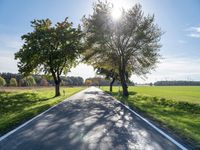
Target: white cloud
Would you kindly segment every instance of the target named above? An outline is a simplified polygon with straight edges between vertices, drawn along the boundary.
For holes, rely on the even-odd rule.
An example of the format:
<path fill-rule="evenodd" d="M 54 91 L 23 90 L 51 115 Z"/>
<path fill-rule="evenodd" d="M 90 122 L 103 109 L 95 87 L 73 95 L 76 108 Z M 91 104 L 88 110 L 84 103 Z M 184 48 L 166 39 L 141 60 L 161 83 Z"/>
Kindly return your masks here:
<path fill-rule="evenodd" d="M 187 35 L 190 37 L 196 38 L 200 38 L 200 26 L 196 27 L 190 27 L 187 31 L 191 32 Z"/>
<path fill-rule="evenodd" d="M 194 30 L 196 30 L 196 32 L 200 33 L 200 26 L 198 27 L 194 27 Z"/>
<path fill-rule="evenodd" d="M 188 34 L 188 36 L 195 38 L 200 38 L 200 33 L 192 33 Z"/>

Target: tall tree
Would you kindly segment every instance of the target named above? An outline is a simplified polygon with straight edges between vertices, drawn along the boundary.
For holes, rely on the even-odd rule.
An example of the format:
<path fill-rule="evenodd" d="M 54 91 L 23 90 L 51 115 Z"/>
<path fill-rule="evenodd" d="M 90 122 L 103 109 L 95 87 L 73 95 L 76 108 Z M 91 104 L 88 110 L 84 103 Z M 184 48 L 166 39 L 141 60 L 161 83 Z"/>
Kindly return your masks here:
<path fill-rule="evenodd" d="M 20 51 L 15 54 L 15 59 L 19 59 L 18 68 L 19 66 L 19 72 L 23 73 L 26 76 L 33 72 L 42 72 L 48 75 L 52 75 L 55 83 L 55 96 L 60 96 L 60 86 L 61 80 L 60 75 L 64 73 L 65 74 L 77 63 L 77 59 L 81 51 L 81 43 L 82 33 L 80 27 L 74 28 L 72 23 L 67 21 L 67 17 L 63 22 L 59 22 L 54 26 L 52 26 L 52 22 L 48 19 L 44 20 L 35 20 L 30 23 L 33 28 L 33 32 L 28 33 L 22 36 L 23 41 L 24 39 L 24 44 L 20 50 Z"/>
<path fill-rule="evenodd" d="M 86 52 L 90 53 L 90 57 L 103 58 L 112 59 L 117 65 L 118 72 L 122 87 L 124 96 L 128 96 L 128 88 L 127 83 L 129 75 L 127 73 L 141 75 L 149 73 L 153 69 L 154 69 L 160 55 L 158 53 L 161 46 L 159 42 L 161 37 L 162 33 L 160 29 L 154 22 L 154 15 L 150 15 L 144 16 L 140 4 L 137 4 L 128 10 L 122 10 L 121 18 L 117 20 L 111 17 L 113 6 L 111 3 L 98 1 L 94 6 L 92 15 L 83 18 L 84 31 L 86 34 L 86 41 L 88 48 Z M 111 62 L 113 61 L 106 61 L 103 63 Z"/>

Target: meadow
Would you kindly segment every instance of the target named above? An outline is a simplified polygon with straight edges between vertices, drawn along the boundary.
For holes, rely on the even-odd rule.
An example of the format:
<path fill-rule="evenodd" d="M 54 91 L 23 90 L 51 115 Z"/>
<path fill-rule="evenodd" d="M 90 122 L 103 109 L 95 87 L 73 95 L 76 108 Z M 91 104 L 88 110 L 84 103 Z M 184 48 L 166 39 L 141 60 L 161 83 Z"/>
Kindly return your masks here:
<path fill-rule="evenodd" d="M 0 91 L 0 135 L 4 134 L 5 133 L 33 117 L 54 105 L 62 101 L 72 95 L 84 89 L 84 87 L 61 87 L 61 96 L 57 97 L 54 97 L 55 93 L 55 91 L 54 87 L 44 88 L 38 88 L 34 87 L 32 88 L 1 88 Z"/>
<path fill-rule="evenodd" d="M 187 141 L 192 145 L 198 149 L 200 148 L 200 129 L 199 131 L 200 125 L 200 87 L 188 86 L 159 86 L 155 87 L 145 86 L 137 86 L 133 87 L 129 87 L 130 94 L 128 98 L 124 98 L 121 94 L 119 87 L 114 87 L 111 94 L 119 100 L 128 105 L 135 110 L 143 114 L 147 118 L 148 118 L 162 128 L 166 129 L 173 134 L 180 135 L 178 136 Z M 101 89 L 108 92 L 109 87 L 101 87 Z"/>
<path fill-rule="evenodd" d="M 130 90 L 133 91 L 137 92 L 139 94 L 149 96 L 154 96 L 162 98 L 171 99 L 178 101 L 183 101 L 191 103 L 199 103 L 200 105 L 200 86 L 156 86 L 148 87 L 150 86 L 145 86 L 143 87 L 130 87 Z"/>

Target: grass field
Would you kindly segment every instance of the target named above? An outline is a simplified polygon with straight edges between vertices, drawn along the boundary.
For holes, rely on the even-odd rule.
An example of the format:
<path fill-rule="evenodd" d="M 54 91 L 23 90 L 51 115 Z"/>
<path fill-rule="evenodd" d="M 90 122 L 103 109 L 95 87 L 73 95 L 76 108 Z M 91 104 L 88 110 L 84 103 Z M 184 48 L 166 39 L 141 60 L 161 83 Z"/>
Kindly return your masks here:
<path fill-rule="evenodd" d="M 178 101 L 184 101 L 194 103 L 199 103 L 200 105 L 200 86 L 167 86 L 163 86 L 157 87 L 159 86 L 151 87 L 145 86 L 143 87 L 130 87 L 130 90 L 133 91 L 137 92 L 139 94 L 149 96 L 154 96 L 168 99 L 172 99 Z"/>
<path fill-rule="evenodd" d="M 127 98 L 122 97 L 119 93 L 119 87 L 114 87 L 112 94 L 119 100 L 125 103 L 131 107 L 142 113 L 156 122 L 163 127 L 168 129 L 174 133 L 179 135 L 184 138 L 191 143 L 198 149 L 200 149 L 200 87 L 146 87 L 140 86 L 142 87 L 129 87 L 130 96 Z M 103 91 L 107 91 L 110 89 L 107 87 L 102 87 Z"/>
<path fill-rule="evenodd" d="M 83 87 L 64 88 L 64 87 L 61 88 L 61 92 L 62 96 L 58 97 L 54 97 L 55 92 L 53 87 L 49 88 L 34 88 L 30 89 L 24 88 L 5 88 L 0 90 L 0 134 L 6 133 L 6 132 L 27 120 L 56 104 L 62 101 L 68 97 L 83 89 Z M 65 94 L 64 96 L 64 92 L 65 90 Z"/>

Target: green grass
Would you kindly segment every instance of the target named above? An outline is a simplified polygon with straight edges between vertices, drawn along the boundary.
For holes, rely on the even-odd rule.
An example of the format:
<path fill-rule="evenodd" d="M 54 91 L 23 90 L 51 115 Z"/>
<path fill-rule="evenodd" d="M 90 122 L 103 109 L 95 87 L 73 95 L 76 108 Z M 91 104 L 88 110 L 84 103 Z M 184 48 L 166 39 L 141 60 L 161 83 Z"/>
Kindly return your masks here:
<path fill-rule="evenodd" d="M 195 146 L 195 148 L 200 149 L 200 87 L 129 87 L 130 96 L 127 98 L 122 97 L 119 93 L 119 88 L 114 86 L 113 92 L 113 96 L 133 108 L 142 113 L 156 122 L 163 127 L 168 129 L 183 138 L 184 138 Z M 102 87 L 103 91 L 109 91 L 108 87 Z"/>
<path fill-rule="evenodd" d="M 62 95 L 58 97 L 54 97 L 55 92 L 53 87 L 49 88 L 40 88 L 26 89 L 28 88 L 23 89 L 23 88 L 19 89 L 15 88 L 5 89 L 0 91 L 0 134 L 6 133 L 6 132 L 27 120 L 33 117 L 54 105 L 62 101 L 68 97 L 83 89 L 83 87 L 74 87 L 66 88 L 62 87 L 61 89 L 61 93 Z M 64 92 L 65 90 L 65 96 L 64 94 L 63 90 Z"/>
<path fill-rule="evenodd" d="M 172 99 L 178 101 L 182 101 L 194 103 L 199 103 L 200 105 L 200 86 L 151 86 L 153 87 L 147 86 L 137 86 L 133 87 L 129 87 L 129 91 L 136 92 L 137 95 L 148 96 L 155 96 L 161 98 Z M 109 90 L 108 87 L 102 87 L 103 89 L 108 90 Z M 118 92 L 118 88 L 117 87 L 114 87 L 116 92 L 116 89 Z"/>

